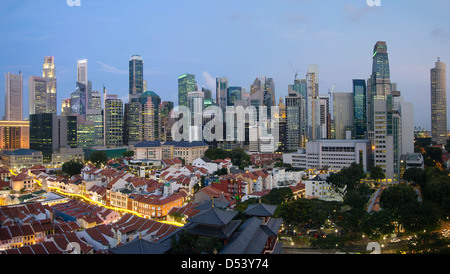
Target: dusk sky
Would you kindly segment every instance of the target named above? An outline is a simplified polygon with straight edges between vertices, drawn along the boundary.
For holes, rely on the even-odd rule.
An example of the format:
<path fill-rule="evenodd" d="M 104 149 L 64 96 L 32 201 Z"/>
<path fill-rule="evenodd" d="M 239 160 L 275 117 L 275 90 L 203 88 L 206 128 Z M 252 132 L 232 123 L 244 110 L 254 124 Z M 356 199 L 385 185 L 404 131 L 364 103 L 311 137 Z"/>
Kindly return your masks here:
<path fill-rule="evenodd" d="M 5 91 L 5 72 L 17 73 L 20 69 L 24 75 L 24 113 L 28 118 L 28 76 L 41 76 L 44 56 L 54 56 L 56 65 L 58 113 L 63 99 L 69 98 L 76 85 L 76 67 L 78 59 L 88 59 L 88 75 L 94 90 L 101 90 L 104 84 L 109 92 L 128 101 L 128 61 L 133 54 L 141 55 L 144 61 L 144 79 L 148 81 L 148 89 L 157 93 L 162 99 L 177 102 L 177 77 L 184 73 L 194 74 L 199 85 L 210 88 L 215 96 L 215 77 L 227 77 L 231 86 L 243 86 L 248 91 L 255 78 L 263 75 L 274 78 L 277 99 L 287 95 L 287 86 L 294 81 L 294 70 L 299 72 L 299 78 L 304 78 L 308 64 L 318 64 L 320 94 L 326 94 L 334 83 L 336 92 L 352 92 L 352 79 L 366 79 L 371 75 L 373 47 L 377 41 L 387 41 L 391 73 L 391 81 L 397 83 L 405 101 L 414 103 L 415 125 L 430 129 L 430 71 L 439 56 L 450 67 L 450 0 L 381 0 L 380 7 L 369 7 L 365 0 L 239 0 L 217 0 L 161 1 L 139 0 L 126 1 L 106 0 L 81 0 L 81 7 L 70 7 L 65 0 L 1 0 L 0 11 L 0 55 L 1 97 Z M 4 103 L 0 103 L 0 116 L 4 115 Z"/>

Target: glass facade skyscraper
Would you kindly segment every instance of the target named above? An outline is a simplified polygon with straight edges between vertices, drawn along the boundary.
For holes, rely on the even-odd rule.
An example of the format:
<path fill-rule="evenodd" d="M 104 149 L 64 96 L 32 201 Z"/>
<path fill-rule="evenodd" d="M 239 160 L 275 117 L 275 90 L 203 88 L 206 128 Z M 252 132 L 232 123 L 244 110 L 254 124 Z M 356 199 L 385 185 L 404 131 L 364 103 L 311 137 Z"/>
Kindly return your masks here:
<path fill-rule="evenodd" d="M 129 95 L 130 101 L 128 102 L 133 102 L 132 98 L 133 99 L 138 99 L 143 92 L 145 92 L 144 88 L 143 69 L 143 59 L 138 55 L 133 55 L 129 61 Z"/>
<path fill-rule="evenodd" d="M 385 42 L 380 41 L 374 46 L 373 57 L 372 74 L 369 80 L 368 89 L 369 96 L 370 116 L 368 123 L 369 137 L 372 147 L 373 165 L 381 167 L 386 176 L 388 182 L 398 181 L 400 174 L 400 162 L 401 148 L 400 144 L 401 136 L 400 125 L 401 121 L 399 113 L 395 110 L 393 102 L 393 96 L 391 90 L 391 84 L 387 46 Z"/>
<path fill-rule="evenodd" d="M 195 75 L 189 74 L 183 74 L 178 77 L 178 105 L 188 107 L 188 92 L 192 92 L 197 90 L 197 84 L 195 79 Z"/>
<path fill-rule="evenodd" d="M 354 114 L 354 135 L 355 139 L 365 139 L 367 127 L 366 92 L 367 92 L 366 85 L 366 81 L 362 79 L 353 79 L 353 92 Z"/>

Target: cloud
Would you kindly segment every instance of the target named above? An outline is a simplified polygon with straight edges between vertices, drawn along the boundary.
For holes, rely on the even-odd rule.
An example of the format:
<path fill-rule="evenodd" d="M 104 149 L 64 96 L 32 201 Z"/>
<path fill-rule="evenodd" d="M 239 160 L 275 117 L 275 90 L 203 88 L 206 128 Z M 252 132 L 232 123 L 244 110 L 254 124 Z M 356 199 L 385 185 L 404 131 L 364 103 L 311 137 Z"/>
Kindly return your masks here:
<path fill-rule="evenodd" d="M 432 37 L 445 40 L 450 39 L 450 34 L 441 28 L 437 28 L 431 31 L 431 35 Z"/>
<path fill-rule="evenodd" d="M 209 73 L 210 72 L 204 71 L 202 74 L 204 80 L 206 85 L 206 88 L 210 89 L 211 91 L 215 91 L 216 87 L 216 79 L 212 77 Z"/>
<path fill-rule="evenodd" d="M 128 71 L 124 70 L 121 70 L 110 65 L 108 65 L 100 61 L 95 62 L 101 66 L 101 67 L 100 71 L 108 73 L 117 74 L 128 74 Z"/>

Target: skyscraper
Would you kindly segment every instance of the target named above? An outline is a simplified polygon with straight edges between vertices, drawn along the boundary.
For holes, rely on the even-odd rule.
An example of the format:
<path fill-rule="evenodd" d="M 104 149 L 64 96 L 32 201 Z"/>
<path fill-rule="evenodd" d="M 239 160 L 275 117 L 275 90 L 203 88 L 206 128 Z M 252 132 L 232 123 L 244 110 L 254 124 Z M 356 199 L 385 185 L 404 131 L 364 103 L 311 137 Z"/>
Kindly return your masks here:
<path fill-rule="evenodd" d="M 58 116 L 53 113 L 41 113 L 39 114 L 34 114 L 30 115 L 30 149 L 34 150 L 41 151 L 44 159 L 44 163 L 48 163 L 52 162 L 52 154 L 57 150 L 61 148 L 77 148 L 77 116 Z"/>
<path fill-rule="evenodd" d="M 41 113 L 47 113 L 47 81 L 44 77 L 34 76 L 30 76 L 28 81 L 29 89 L 29 95 L 28 93 L 29 101 L 29 115 Z"/>
<path fill-rule="evenodd" d="M 401 140 L 400 131 L 401 122 L 399 114 L 394 108 L 393 99 L 391 92 L 391 85 L 389 64 L 387 46 L 385 42 L 380 41 L 375 44 L 373 52 L 373 57 L 372 74 L 369 80 L 368 88 L 370 96 L 369 102 L 370 110 L 370 119 L 368 122 L 369 137 L 372 147 L 373 161 L 373 165 L 381 167 L 388 181 L 398 181 L 400 172 L 400 160 L 401 148 L 398 141 Z"/>
<path fill-rule="evenodd" d="M 123 145 L 123 125 L 124 121 L 123 106 L 123 101 L 116 95 L 107 95 L 105 99 L 104 116 L 105 123 L 104 129 L 105 133 L 104 135 L 106 147 L 119 147 Z"/>
<path fill-rule="evenodd" d="M 307 83 L 308 97 L 306 102 L 307 104 L 307 140 L 312 141 L 317 140 L 321 138 L 320 115 L 320 110 L 319 87 L 319 82 L 318 65 L 308 65 L 307 78 Z"/>
<path fill-rule="evenodd" d="M 142 131 L 141 135 L 143 136 L 143 140 L 149 141 L 153 141 L 160 138 L 161 125 L 160 114 L 159 116 L 161 100 L 159 95 L 152 91 L 145 91 L 140 97 L 140 103 L 142 106 Z"/>
<path fill-rule="evenodd" d="M 352 130 L 353 126 L 353 112 L 351 111 L 354 107 L 353 106 L 353 93 L 347 92 L 334 92 L 333 95 L 333 114 L 335 126 L 335 138 L 339 140 L 349 139 L 347 135 L 347 132 Z"/>
<path fill-rule="evenodd" d="M 225 112 L 228 101 L 228 79 L 225 77 L 221 77 L 223 78 L 218 77 L 217 79 L 216 77 L 216 96 L 217 104 L 222 111 Z"/>
<path fill-rule="evenodd" d="M 71 95 L 71 110 L 73 114 L 78 114 L 84 117 L 87 115 L 89 107 L 89 99 L 91 95 L 92 89 L 92 85 L 88 78 L 88 62 L 86 58 L 82 60 L 77 60 L 77 75 L 76 90 Z"/>
<path fill-rule="evenodd" d="M 240 101 L 242 98 L 242 93 L 246 91 L 242 87 L 234 86 L 230 86 L 229 88 L 228 86 L 227 97 L 227 106 L 234 106 L 234 104 L 236 101 Z"/>
<path fill-rule="evenodd" d="M 306 139 L 305 133 L 306 127 L 306 106 L 307 92 L 306 81 L 304 78 L 303 80 L 295 79 L 294 85 L 288 85 L 288 95 L 285 99 L 286 115 L 286 145 L 285 147 L 286 151 L 292 151 L 304 147 Z"/>
<path fill-rule="evenodd" d="M 57 111 L 57 83 L 55 73 L 55 68 L 54 57 L 50 56 L 46 56 L 45 58 L 44 56 L 43 73 L 43 77 L 46 81 L 46 112 L 49 113 L 56 113 Z"/>
<path fill-rule="evenodd" d="M 189 91 L 190 92 L 197 91 L 197 84 L 195 80 L 195 75 L 189 74 L 185 73 L 187 74 L 183 74 L 178 77 L 178 105 L 188 107 L 188 100 L 187 96 Z"/>
<path fill-rule="evenodd" d="M 140 100 L 140 96 L 145 92 L 144 88 L 143 71 L 143 59 L 138 55 L 133 55 L 129 61 L 129 101 L 125 104 L 124 123 L 124 127 L 123 131 L 124 135 L 123 142 L 126 145 L 133 145 L 138 143 L 144 139 L 143 132 L 143 106 Z"/>
<path fill-rule="evenodd" d="M 139 99 L 140 95 L 145 92 L 144 88 L 143 71 L 143 60 L 141 56 L 137 55 L 133 55 L 129 61 L 129 95 L 130 101 L 128 102 L 132 102 L 131 98 L 132 99 Z"/>
<path fill-rule="evenodd" d="M 439 57 L 436 63 L 435 62 L 435 67 L 431 69 L 431 82 L 431 128 L 432 142 L 439 145 L 447 145 L 447 110 L 446 87 L 446 64 L 440 61 Z"/>
<path fill-rule="evenodd" d="M 8 72 L 5 76 L 6 80 L 5 81 L 5 119 L 8 121 L 23 121 L 23 75 L 20 71 L 19 74 L 12 74 Z"/>
<path fill-rule="evenodd" d="M 366 102 L 367 104 L 366 97 L 366 81 L 362 79 L 353 79 L 353 100 L 354 110 L 353 108 L 354 114 L 354 135 L 355 139 L 365 139 L 367 128 L 367 117 Z"/>

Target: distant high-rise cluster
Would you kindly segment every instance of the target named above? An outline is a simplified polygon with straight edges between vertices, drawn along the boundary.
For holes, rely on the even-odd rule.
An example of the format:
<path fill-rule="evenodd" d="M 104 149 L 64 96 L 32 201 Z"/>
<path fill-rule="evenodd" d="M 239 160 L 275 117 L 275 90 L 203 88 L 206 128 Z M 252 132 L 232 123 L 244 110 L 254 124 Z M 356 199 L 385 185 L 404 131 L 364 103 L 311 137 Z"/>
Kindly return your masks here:
<path fill-rule="evenodd" d="M 106 148 L 125 148 L 132 151 L 133 146 L 143 141 L 171 141 L 181 136 L 184 141 L 205 141 L 211 147 L 226 149 L 241 148 L 250 153 L 276 152 L 281 153 L 299 152 L 316 147 L 322 141 L 343 143 L 347 140 L 362 140 L 357 144 L 367 144 L 367 151 L 354 152 L 358 160 L 368 159 L 367 167 L 380 166 L 390 182 L 400 179 L 402 155 L 414 153 L 414 110 L 412 104 L 405 101 L 395 83 L 391 82 L 387 44 L 380 41 L 375 44 L 372 54 L 372 71 L 368 79 L 351 79 L 352 91 L 335 91 L 334 85 L 328 89 L 326 94 L 321 94 L 319 88 L 319 65 L 308 64 L 305 77 L 297 80 L 297 72 L 293 83 L 288 85 L 286 98 L 276 98 L 274 78 L 263 76 L 256 77 L 247 90 L 242 86 L 235 85 L 226 77 L 217 77 L 215 90 L 199 87 L 194 74 L 184 73 L 178 76 L 178 102 L 163 101 L 158 93 L 148 88 L 151 84 L 144 77 L 144 61 L 140 55 L 132 55 L 128 62 L 129 74 L 128 102 L 126 102 L 116 94 L 110 94 L 104 86 L 100 90 L 93 90 L 93 83 L 89 79 L 87 59 L 78 60 L 75 88 L 70 97 L 62 99 L 61 114 L 57 115 L 57 83 L 55 71 L 55 58 L 50 56 L 44 57 L 42 76 L 29 76 L 29 119 L 23 118 L 23 74 L 6 73 L 5 78 L 5 118 L 0 125 L 1 149 L 29 148 L 43 152 L 44 163 L 50 165 L 61 162 L 63 155 L 78 155 L 79 149 Z M 438 60 L 431 70 L 431 134 L 433 143 L 442 145 L 447 143 L 446 96 L 446 64 Z M 187 119 L 188 127 L 174 128 L 180 118 L 171 112 L 182 107 L 188 108 Z M 317 151 L 302 160 L 317 168 L 322 166 L 321 151 Z M 333 149 L 351 153 L 351 145 Z M 309 142 L 314 142 L 316 146 L 305 146 Z"/>

